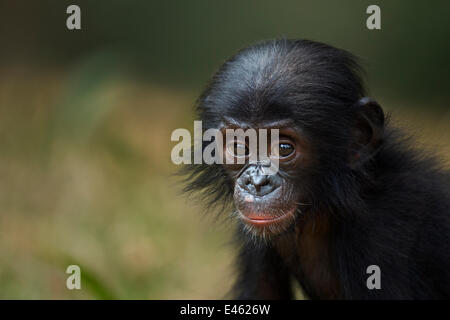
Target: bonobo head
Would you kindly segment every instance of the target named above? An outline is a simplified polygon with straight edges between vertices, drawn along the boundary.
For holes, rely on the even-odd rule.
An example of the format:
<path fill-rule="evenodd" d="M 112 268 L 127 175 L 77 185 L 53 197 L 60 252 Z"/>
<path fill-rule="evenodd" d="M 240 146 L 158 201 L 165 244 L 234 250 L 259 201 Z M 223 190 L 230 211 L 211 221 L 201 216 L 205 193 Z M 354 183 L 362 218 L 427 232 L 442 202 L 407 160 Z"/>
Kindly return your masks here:
<path fill-rule="evenodd" d="M 198 110 L 204 129 L 214 128 L 224 131 L 228 129 L 278 129 L 278 138 L 269 133 L 266 145 L 257 144 L 259 148 L 267 148 L 269 159 L 278 161 L 278 170 L 275 174 L 267 169 L 267 163 L 247 161 L 242 164 L 230 164 L 206 166 L 194 169 L 192 188 L 207 188 L 206 194 L 213 194 L 213 202 L 222 197 L 228 199 L 233 198 L 235 211 L 244 227 L 258 235 L 270 236 L 292 228 L 306 215 L 329 213 L 351 201 L 358 204 L 359 196 L 358 181 L 367 176 L 367 170 L 383 139 L 384 115 L 378 104 L 365 96 L 359 68 L 354 57 L 348 52 L 320 43 L 302 40 L 298 41 L 276 40 L 258 44 L 242 50 L 224 64 L 213 77 L 208 87 L 198 101 Z M 238 139 L 224 144 L 223 157 L 234 158 L 251 156 L 247 139 Z"/>

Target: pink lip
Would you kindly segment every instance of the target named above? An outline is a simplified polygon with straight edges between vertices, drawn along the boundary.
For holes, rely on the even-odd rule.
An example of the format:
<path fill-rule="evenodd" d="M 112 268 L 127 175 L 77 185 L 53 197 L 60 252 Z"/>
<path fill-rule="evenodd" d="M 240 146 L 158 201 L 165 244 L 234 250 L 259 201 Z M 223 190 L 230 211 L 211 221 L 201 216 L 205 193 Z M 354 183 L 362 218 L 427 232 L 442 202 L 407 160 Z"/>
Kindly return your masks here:
<path fill-rule="evenodd" d="M 280 216 L 274 216 L 266 217 L 252 214 L 248 216 L 245 215 L 241 213 L 242 218 L 247 222 L 257 226 L 263 226 L 281 222 L 292 215 L 293 210 L 292 210 Z"/>

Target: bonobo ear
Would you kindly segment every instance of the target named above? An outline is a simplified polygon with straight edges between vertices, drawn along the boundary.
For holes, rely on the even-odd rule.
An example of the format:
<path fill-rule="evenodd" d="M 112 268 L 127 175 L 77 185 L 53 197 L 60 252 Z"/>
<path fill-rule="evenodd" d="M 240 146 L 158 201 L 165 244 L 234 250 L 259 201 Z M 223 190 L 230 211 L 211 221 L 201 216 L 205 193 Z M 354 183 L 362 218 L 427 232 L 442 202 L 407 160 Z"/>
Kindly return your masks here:
<path fill-rule="evenodd" d="M 356 104 L 356 120 L 353 128 L 354 140 L 351 157 L 351 163 L 353 167 L 364 162 L 372 156 L 379 146 L 383 138 L 385 117 L 382 109 L 377 102 L 367 97 L 362 97 Z"/>

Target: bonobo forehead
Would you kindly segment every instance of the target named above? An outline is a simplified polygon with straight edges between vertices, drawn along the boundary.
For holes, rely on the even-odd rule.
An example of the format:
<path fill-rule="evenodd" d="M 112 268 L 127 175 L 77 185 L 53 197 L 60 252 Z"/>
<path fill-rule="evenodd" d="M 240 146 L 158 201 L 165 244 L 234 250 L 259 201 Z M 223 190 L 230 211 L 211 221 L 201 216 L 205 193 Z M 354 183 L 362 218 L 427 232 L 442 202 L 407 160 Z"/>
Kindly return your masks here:
<path fill-rule="evenodd" d="M 199 101 L 199 108 L 203 117 L 214 116 L 219 112 L 223 115 L 251 121 L 263 121 L 267 119 L 285 118 L 301 113 L 308 115 L 310 111 L 317 108 L 334 113 L 347 108 L 364 95 L 362 83 L 359 75 L 360 69 L 354 57 L 348 52 L 320 43 L 303 40 L 296 41 L 284 40 L 275 40 L 261 43 L 242 50 L 224 64 L 212 79 L 209 86 Z"/>
<path fill-rule="evenodd" d="M 295 117 L 291 107 L 286 107 L 274 104 L 266 107 L 260 107 L 257 111 L 252 113 L 252 108 L 240 107 L 241 106 L 233 107 L 227 107 L 221 117 L 222 121 L 227 127 L 242 128 L 274 128 L 300 126 L 300 124 L 295 122 Z"/>
<path fill-rule="evenodd" d="M 255 129 L 267 129 L 276 128 L 293 127 L 298 126 L 293 119 L 284 117 L 285 118 L 260 119 L 255 121 L 251 119 L 242 119 L 237 116 L 230 117 L 226 115 L 222 117 L 221 125 L 219 125 L 223 128 L 239 129 L 237 128 L 246 129 L 252 128 Z"/>

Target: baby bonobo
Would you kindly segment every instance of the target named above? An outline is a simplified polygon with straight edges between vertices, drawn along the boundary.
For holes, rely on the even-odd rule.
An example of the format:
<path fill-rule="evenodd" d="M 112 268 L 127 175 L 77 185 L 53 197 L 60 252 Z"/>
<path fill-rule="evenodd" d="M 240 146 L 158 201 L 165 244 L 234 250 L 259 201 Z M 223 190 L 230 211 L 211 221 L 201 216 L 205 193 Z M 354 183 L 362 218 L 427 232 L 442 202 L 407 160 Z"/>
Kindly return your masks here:
<path fill-rule="evenodd" d="M 450 174 L 432 158 L 413 148 L 400 132 L 386 123 L 383 110 L 375 100 L 366 97 L 358 63 L 352 54 L 325 44 L 303 40 L 273 40 L 242 49 L 219 69 L 198 101 L 198 114 L 203 123 L 203 130 L 216 129 L 225 133 L 226 129 L 278 129 L 277 139 L 268 138 L 268 158 L 277 162 L 277 172 L 264 170 L 268 163 L 249 161 L 239 164 L 224 163 L 191 165 L 185 169 L 190 173 L 188 190 L 200 190 L 209 202 L 209 208 L 218 204 L 229 204 L 229 212 L 237 222 L 237 238 L 241 246 L 237 263 L 238 274 L 232 297 L 240 299 L 292 299 L 292 281 L 297 281 L 310 299 L 450 299 Z M 224 143 L 223 156 L 228 158 L 249 157 L 248 139 Z M 369 286 L 371 270 L 379 270 L 378 285 Z"/>

